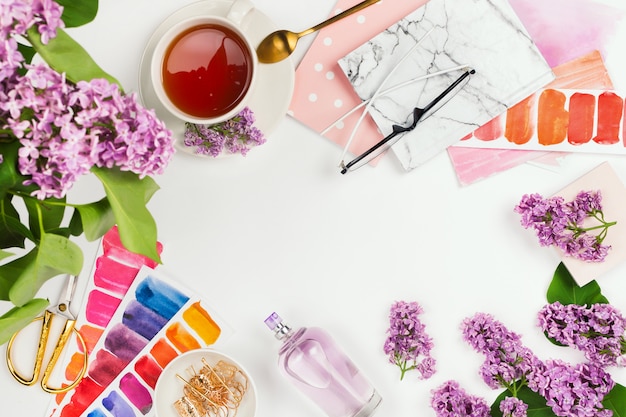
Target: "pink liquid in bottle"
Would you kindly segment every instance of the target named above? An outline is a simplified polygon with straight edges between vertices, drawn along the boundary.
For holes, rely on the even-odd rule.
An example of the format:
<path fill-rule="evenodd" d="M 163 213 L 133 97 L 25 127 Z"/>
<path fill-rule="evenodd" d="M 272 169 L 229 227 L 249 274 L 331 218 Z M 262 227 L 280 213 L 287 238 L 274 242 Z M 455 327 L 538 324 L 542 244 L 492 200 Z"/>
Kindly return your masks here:
<path fill-rule="evenodd" d="M 315 403 L 330 417 L 367 417 L 373 414 L 381 401 L 381 397 L 374 388 L 349 358 L 337 345 L 327 332 L 318 328 L 301 328 L 295 331 L 285 324 L 277 314 L 274 313 L 264 321 L 268 327 L 275 332 L 276 338 L 284 342 L 279 351 L 279 366 L 282 372 L 295 386 Z"/>

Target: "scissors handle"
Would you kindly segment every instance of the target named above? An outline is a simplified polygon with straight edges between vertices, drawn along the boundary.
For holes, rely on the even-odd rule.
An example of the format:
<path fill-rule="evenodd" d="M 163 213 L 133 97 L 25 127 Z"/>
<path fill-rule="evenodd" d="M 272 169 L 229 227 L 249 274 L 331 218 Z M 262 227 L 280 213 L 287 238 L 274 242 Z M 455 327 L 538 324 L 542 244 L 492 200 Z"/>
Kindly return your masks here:
<path fill-rule="evenodd" d="M 63 330 L 57 341 L 50 360 L 43 374 L 41 386 L 44 391 L 54 394 L 63 393 L 73 389 L 81 380 L 86 372 L 88 359 L 86 344 L 83 337 L 75 328 L 75 320 L 68 319 L 66 322 Z M 81 345 L 83 356 L 83 363 L 82 368 L 77 377 L 71 384 L 57 388 L 52 387 L 48 385 L 48 381 L 65 346 L 72 332 L 75 333 Z M 19 332 L 15 333 L 8 342 L 6 355 L 8 368 L 10 372 L 17 381 L 28 386 L 33 385 L 37 380 L 40 374 L 48 340 L 53 315 L 50 311 L 46 310 L 43 316 L 37 318 L 32 322 L 41 320 L 43 321 L 41 331 L 32 378 L 28 379 L 19 374 L 13 364 L 11 353 L 14 341 Z"/>

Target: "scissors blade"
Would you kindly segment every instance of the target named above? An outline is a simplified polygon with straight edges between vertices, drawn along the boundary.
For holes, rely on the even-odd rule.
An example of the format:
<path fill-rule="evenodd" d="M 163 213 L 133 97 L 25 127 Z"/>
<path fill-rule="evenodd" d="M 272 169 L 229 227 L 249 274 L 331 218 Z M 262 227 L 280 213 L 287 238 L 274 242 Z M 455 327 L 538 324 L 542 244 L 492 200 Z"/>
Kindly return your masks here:
<path fill-rule="evenodd" d="M 73 275 L 68 275 L 67 281 L 65 286 L 61 293 L 59 300 L 56 306 L 52 306 L 50 310 L 55 314 L 62 316 L 69 320 L 75 320 L 76 318 L 70 309 L 72 299 L 76 289 L 77 280 L 77 276 Z"/>

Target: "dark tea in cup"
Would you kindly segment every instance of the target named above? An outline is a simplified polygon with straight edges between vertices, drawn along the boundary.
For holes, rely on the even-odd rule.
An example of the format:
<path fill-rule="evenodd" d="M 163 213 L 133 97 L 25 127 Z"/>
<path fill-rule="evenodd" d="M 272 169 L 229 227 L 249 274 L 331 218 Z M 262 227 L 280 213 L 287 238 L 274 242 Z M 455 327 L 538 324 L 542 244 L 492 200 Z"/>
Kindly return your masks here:
<path fill-rule="evenodd" d="M 217 22 L 200 24 L 186 29 L 176 36 L 166 48 L 162 64 L 162 82 L 164 90 L 173 105 L 184 113 L 199 119 L 212 119 L 228 113 L 237 107 L 245 96 L 251 86 L 254 68 L 252 52 L 244 39 L 232 29 Z"/>

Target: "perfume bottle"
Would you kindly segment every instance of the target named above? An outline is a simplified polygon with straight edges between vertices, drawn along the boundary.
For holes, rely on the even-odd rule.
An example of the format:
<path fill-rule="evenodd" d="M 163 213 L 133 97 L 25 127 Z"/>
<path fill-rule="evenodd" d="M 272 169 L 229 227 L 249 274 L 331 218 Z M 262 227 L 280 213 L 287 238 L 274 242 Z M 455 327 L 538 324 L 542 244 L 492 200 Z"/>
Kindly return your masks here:
<path fill-rule="evenodd" d="M 382 399 L 376 390 L 326 331 L 316 327 L 304 328 L 293 330 L 284 323 L 278 314 L 272 313 L 264 322 L 275 333 L 275 337 L 283 342 L 278 354 L 281 373 L 326 413 L 330 417 L 367 417 L 372 416 Z"/>

